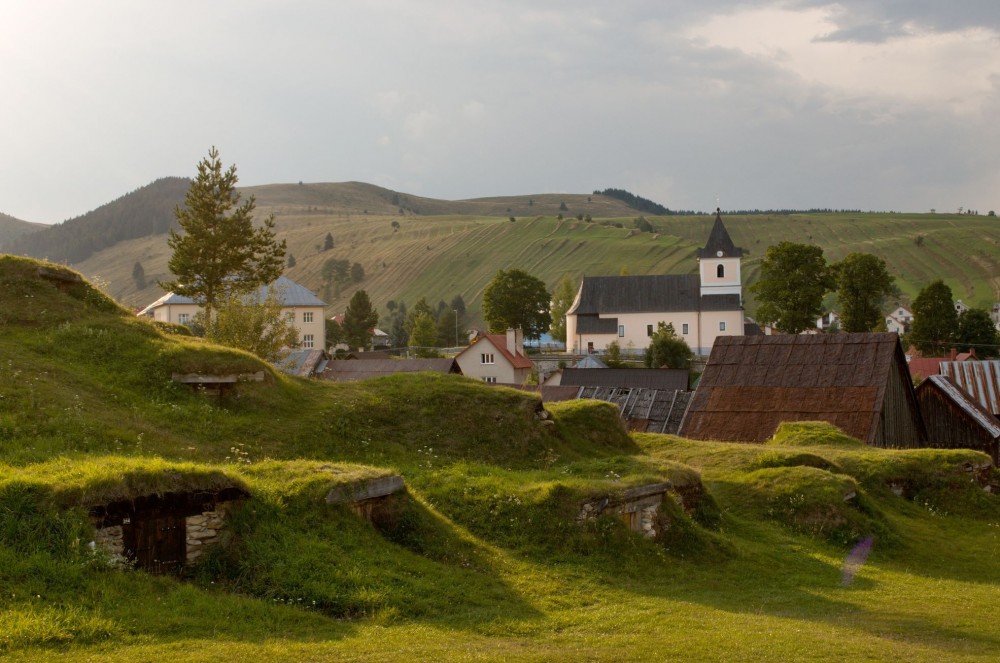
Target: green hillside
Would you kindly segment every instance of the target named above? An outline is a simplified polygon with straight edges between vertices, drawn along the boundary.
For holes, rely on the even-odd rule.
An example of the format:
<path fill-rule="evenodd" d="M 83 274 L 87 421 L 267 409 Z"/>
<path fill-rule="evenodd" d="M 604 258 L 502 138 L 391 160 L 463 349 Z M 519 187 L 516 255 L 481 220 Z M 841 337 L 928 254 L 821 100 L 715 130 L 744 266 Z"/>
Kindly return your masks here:
<path fill-rule="evenodd" d="M 981 453 L 962 451 L 869 449 L 823 425 L 798 424 L 764 446 L 690 441 L 668 436 L 626 434 L 612 405 L 589 401 L 547 406 L 548 420 L 535 396 L 454 376 L 409 375 L 355 384 L 307 382 L 278 375 L 249 355 L 178 336 L 131 315 L 90 285 L 31 260 L 0 256 L 0 618 L 0 656 L 6 660 L 400 660 L 637 661 L 826 660 L 991 661 L 997 649 L 1000 477 Z M 94 534 L 82 506 L 195 486 L 241 486 L 251 498 L 232 515 L 233 539 L 180 578 L 119 569 L 86 544 Z M 655 538 L 645 538 L 611 515 L 580 521 L 581 503 L 666 480 L 674 487 L 661 507 Z M 371 525 L 345 506 L 326 503 L 326 493 L 351 482 L 391 473 L 403 475 L 408 491 L 392 499 L 392 518 Z M 264 370 L 265 382 L 245 384 L 224 401 L 205 397 L 169 380 L 172 372 L 238 373 Z M 872 554 L 865 559 L 850 551 L 866 538 Z"/>
<path fill-rule="evenodd" d="M 424 198 L 363 183 L 332 184 L 314 183 L 257 186 L 241 190 L 257 197 L 259 215 L 275 213 L 279 238 L 285 239 L 297 263 L 286 274 L 317 292 L 330 304 L 329 314 L 341 313 L 356 288 L 328 289 L 322 278 L 322 264 L 329 259 L 344 259 L 363 265 L 367 279 L 356 287 L 363 287 L 381 308 L 391 299 L 411 304 L 423 296 L 433 303 L 461 295 L 475 317 L 483 289 L 497 269 L 513 267 L 527 269 L 553 287 L 565 273 L 599 275 L 695 272 L 695 250 L 705 242 L 711 225 L 711 215 L 648 217 L 658 233 L 638 233 L 632 226 L 637 213 L 619 201 L 605 196 L 578 194 L 541 194 L 449 201 Z M 831 261 L 855 251 L 871 252 L 886 260 L 906 303 L 926 284 L 941 277 L 966 304 L 988 307 L 1000 298 L 1000 226 L 994 217 L 940 214 L 816 214 L 726 215 L 726 223 L 735 242 L 750 251 L 744 262 L 743 281 L 750 284 L 758 275 L 758 264 L 767 247 L 783 240 L 819 244 Z M 168 278 L 166 234 L 184 179 L 171 178 L 142 189 L 75 221 L 29 237 L 34 248 L 24 253 L 58 259 L 61 254 L 53 241 L 76 253 L 93 250 L 91 257 L 67 260 L 84 274 L 105 284 L 114 298 L 131 307 L 143 307 L 161 295 L 155 281 Z M 147 287 L 140 289 L 131 277 L 136 261 L 143 266 Z M 130 208 L 156 210 L 154 222 L 149 214 L 129 214 Z M 327 232 L 334 238 L 334 250 L 322 251 Z M 590 216 L 594 223 L 577 220 L 576 215 Z M 26 249 L 28 237 L 15 246 Z M 81 242 L 79 232 L 93 238 Z"/>

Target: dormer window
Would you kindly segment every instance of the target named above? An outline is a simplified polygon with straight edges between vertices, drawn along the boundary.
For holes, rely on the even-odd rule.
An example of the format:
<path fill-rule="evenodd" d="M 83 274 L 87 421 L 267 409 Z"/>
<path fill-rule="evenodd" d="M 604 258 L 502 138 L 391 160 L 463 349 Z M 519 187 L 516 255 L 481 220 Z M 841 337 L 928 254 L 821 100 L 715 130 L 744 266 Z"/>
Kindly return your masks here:
<path fill-rule="evenodd" d="M 724 265 L 720 263 L 717 267 L 717 277 L 721 279 L 725 277 L 725 272 Z"/>

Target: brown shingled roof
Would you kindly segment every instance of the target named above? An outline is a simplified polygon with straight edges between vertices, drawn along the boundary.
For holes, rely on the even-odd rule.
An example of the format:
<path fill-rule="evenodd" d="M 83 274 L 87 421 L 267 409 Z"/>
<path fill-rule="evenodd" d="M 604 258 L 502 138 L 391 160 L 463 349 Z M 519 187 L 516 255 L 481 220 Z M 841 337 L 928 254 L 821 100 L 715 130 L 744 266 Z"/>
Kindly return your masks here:
<path fill-rule="evenodd" d="M 771 438 L 779 423 L 787 421 L 822 420 L 834 424 L 848 434 L 870 444 L 901 446 L 926 438 L 897 334 L 839 334 L 720 337 L 716 340 L 707 365 L 681 426 L 680 435 L 690 438 L 761 442 Z M 886 418 L 887 393 L 890 389 L 895 396 L 890 405 L 899 409 Z"/>

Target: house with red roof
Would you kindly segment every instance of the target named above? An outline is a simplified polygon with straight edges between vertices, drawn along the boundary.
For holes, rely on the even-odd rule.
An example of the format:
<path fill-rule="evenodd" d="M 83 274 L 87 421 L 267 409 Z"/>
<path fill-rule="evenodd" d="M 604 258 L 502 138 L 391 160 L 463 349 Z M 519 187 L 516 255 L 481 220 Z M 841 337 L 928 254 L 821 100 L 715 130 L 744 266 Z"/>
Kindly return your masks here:
<path fill-rule="evenodd" d="M 522 329 L 508 329 L 505 335 L 499 334 L 482 334 L 454 358 L 464 375 L 490 383 L 522 385 L 527 381 L 533 367 L 532 361 L 526 357 L 524 350 Z"/>

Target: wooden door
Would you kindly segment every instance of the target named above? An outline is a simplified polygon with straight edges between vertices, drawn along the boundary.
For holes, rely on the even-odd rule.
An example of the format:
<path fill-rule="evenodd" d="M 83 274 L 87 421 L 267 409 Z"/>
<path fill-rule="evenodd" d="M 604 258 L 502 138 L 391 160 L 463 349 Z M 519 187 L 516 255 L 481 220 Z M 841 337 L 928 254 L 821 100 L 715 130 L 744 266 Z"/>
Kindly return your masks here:
<path fill-rule="evenodd" d="M 159 514 L 154 516 L 132 516 L 131 523 L 123 525 L 123 540 L 126 558 L 133 560 L 136 567 L 157 574 L 176 573 L 183 567 L 186 559 L 186 522 L 184 516 L 172 514 Z"/>

